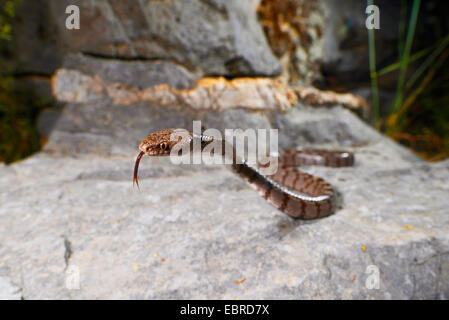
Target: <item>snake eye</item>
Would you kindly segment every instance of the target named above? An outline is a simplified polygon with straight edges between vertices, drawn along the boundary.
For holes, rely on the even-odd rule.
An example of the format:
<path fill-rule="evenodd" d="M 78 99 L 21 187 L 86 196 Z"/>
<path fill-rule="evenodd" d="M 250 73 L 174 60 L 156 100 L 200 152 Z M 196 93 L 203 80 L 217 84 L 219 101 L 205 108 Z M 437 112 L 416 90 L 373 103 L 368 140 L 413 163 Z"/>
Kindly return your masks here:
<path fill-rule="evenodd" d="M 162 144 L 161 142 L 159 146 L 160 148 L 160 149 L 164 151 L 168 149 L 168 144 L 164 142 L 162 142 Z"/>

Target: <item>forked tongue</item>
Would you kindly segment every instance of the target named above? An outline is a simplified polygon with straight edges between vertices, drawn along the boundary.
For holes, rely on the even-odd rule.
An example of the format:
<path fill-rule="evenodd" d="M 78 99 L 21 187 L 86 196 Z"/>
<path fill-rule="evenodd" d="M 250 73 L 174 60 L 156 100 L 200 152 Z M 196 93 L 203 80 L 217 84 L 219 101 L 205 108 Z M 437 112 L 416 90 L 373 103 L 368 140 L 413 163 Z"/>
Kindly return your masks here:
<path fill-rule="evenodd" d="M 134 171 L 133 184 L 133 186 L 135 182 L 136 183 L 139 190 L 140 190 L 139 184 L 138 181 L 138 169 L 140 161 L 142 157 L 145 154 L 142 150 L 137 157 L 135 164 Z"/>

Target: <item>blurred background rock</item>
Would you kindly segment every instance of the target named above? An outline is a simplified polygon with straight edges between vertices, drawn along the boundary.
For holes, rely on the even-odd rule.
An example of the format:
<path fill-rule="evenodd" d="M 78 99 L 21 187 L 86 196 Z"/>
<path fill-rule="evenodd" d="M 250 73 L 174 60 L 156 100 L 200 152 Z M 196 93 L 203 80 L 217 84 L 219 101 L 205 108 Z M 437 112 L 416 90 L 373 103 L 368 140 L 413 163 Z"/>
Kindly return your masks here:
<path fill-rule="evenodd" d="M 66 65 L 92 73 L 98 71 L 90 68 L 88 61 L 95 60 L 98 65 L 121 61 L 143 65 L 142 69 L 159 64 L 161 69 L 146 77 L 152 84 L 169 82 L 179 87 L 193 86 L 194 80 L 207 76 L 223 76 L 228 78 L 265 76 L 272 77 L 282 74 L 292 84 L 310 85 L 339 92 L 353 92 L 363 96 L 372 103 L 368 36 L 364 1 L 269 0 L 255 1 L 193 1 L 188 3 L 181 1 L 99 1 L 1 0 L 0 4 L 1 56 L 0 104 L 2 137 L 0 141 L 1 160 L 8 162 L 20 159 L 40 149 L 46 142 L 60 108 L 51 93 L 50 79 L 56 70 Z M 411 12 L 417 1 L 404 0 L 400 1 L 375 1 L 381 13 L 381 29 L 376 31 L 374 52 L 377 72 L 378 100 L 370 122 L 401 143 L 411 148 L 426 159 L 437 160 L 446 158 L 449 151 L 447 77 L 449 69 L 445 58 L 448 50 L 448 5 L 443 1 L 424 1 L 418 8 L 418 17 L 406 71 L 408 83 L 398 90 L 399 64 L 406 58 L 404 52 Z M 81 7 L 82 29 L 69 31 L 65 27 L 65 7 L 71 3 Z M 117 65 L 108 71 L 115 80 L 130 81 L 141 86 L 149 85 L 142 77 L 138 78 L 123 65 Z M 75 66 L 66 60 L 73 53 L 80 54 L 85 58 Z M 404 98 L 398 104 L 396 100 L 400 90 Z M 398 113 L 401 121 L 391 121 Z M 183 75 L 171 76 L 173 70 Z M 154 80 L 156 73 L 161 78 Z"/>
<path fill-rule="evenodd" d="M 192 80 L 207 76 L 241 77 L 274 76 L 281 74 L 291 83 L 299 83 L 342 92 L 351 91 L 371 100 L 368 35 L 365 26 L 365 1 L 346 1 L 283 0 L 275 1 L 194 1 L 187 5 L 182 2 L 146 1 L 134 6 L 125 1 L 39 1 L 1 0 L 0 4 L 1 56 L 1 95 L 0 100 L 2 137 L 0 147 L 2 161 L 10 162 L 24 157 L 40 149 L 47 139 L 59 109 L 51 93 L 50 78 L 57 68 L 62 67 L 69 54 L 76 53 L 105 60 L 136 61 L 152 64 L 156 60 L 172 64 L 173 68 L 182 69 L 188 79 Z M 398 94 L 399 63 L 403 56 L 412 7 L 416 0 L 375 1 L 381 12 L 381 27 L 375 34 L 375 55 L 379 92 L 378 115 L 373 115 L 372 123 L 401 143 L 410 147 L 426 159 L 437 160 L 446 158 L 448 154 L 448 101 L 445 78 L 448 73 L 448 65 L 445 61 L 448 39 L 448 5 L 443 1 L 425 1 L 418 8 L 419 13 L 406 72 L 413 80 L 402 89 L 406 106 L 403 110 L 393 105 Z M 65 7 L 70 4 L 79 4 L 82 14 L 82 30 L 65 30 Z M 402 114 L 400 123 L 387 120 L 398 113 Z M 37 118 L 45 108 L 44 119 L 38 125 Z"/>

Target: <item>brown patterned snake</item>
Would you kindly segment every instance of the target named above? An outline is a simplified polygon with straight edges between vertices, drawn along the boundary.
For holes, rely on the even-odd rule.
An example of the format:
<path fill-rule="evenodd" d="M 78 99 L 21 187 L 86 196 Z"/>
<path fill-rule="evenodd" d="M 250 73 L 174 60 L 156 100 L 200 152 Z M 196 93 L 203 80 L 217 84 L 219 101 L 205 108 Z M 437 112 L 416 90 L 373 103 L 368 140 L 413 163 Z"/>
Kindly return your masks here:
<path fill-rule="evenodd" d="M 307 165 L 321 165 L 335 167 L 353 166 L 354 160 L 354 154 L 344 151 L 333 151 L 318 149 L 302 149 L 290 148 L 280 153 L 278 160 L 278 170 L 273 175 L 264 175 L 258 167 L 249 165 L 246 161 L 236 163 L 234 149 L 232 170 L 257 189 L 264 198 L 281 211 L 295 218 L 306 219 L 322 218 L 332 214 L 335 209 L 335 195 L 332 186 L 323 179 L 298 170 L 294 166 Z M 228 144 L 224 140 L 216 141 L 214 137 L 203 135 L 198 135 L 185 131 L 188 139 L 177 139 L 171 140 L 170 136 L 176 129 L 165 129 L 150 134 L 139 146 L 140 152 L 136 160 L 134 171 L 134 182 L 138 184 L 137 172 L 140 161 L 143 155 L 154 156 L 168 156 L 173 148 L 179 149 L 182 145 L 187 146 L 192 150 L 194 139 L 201 146 L 201 150 L 214 141 L 223 143 L 223 147 Z"/>

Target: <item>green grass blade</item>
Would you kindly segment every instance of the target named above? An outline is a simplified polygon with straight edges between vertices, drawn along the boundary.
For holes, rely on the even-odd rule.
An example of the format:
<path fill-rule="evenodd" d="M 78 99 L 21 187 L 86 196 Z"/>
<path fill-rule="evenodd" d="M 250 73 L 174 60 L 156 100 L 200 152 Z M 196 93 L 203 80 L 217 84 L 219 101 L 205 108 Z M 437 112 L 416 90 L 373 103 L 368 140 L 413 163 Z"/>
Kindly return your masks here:
<path fill-rule="evenodd" d="M 380 124 L 379 119 L 379 99 L 378 86 L 376 68 L 376 61 L 375 56 L 376 58 L 375 47 L 375 40 L 374 29 L 368 29 L 369 53 L 369 64 L 370 70 L 371 86 L 371 90 L 373 110 L 374 119 L 376 127 L 378 128 Z M 367 0 L 367 4 L 368 6 L 373 4 L 373 0 Z"/>
<path fill-rule="evenodd" d="M 405 87 L 410 88 L 416 81 L 428 68 L 443 51 L 449 43 L 449 33 L 441 42 L 435 51 L 430 55 L 425 60 L 409 79 Z"/>
<path fill-rule="evenodd" d="M 398 47 L 398 54 L 399 58 L 402 57 L 404 49 L 406 24 L 405 25 L 407 11 L 407 7 L 406 0 L 401 0 L 400 18 L 399 23 Z"/>
<path fill-rule="evenodd" d="M 448 57 L 449 55 L 449 51 L 445 51 L 439 58 L 435 64 L 430 68 L 427 74 L 416 89 L 412 92 L 408 98 L 401 107 L 398 113 L 397 117 L 400 123 L 403 118 L 407 112 L 410 106 L 415 102 L 417 98 L 424 90 L 429 84 L 439 69 Z"/>
<path fill-rule="evenodd" d="M 421 50 L 414 54 L 409 57 L 409 63 L 410 63 L 421 58 L 425 56 L 434 49 L 435 45 L 432 45 L 432 46 Z M 377 73 L 378 77 L 382 76 L 399 68 L 400 66 L 400 61 L 399 61 L 380 69 Z"/>
<path fill-rule="evenodd" d="M 402 55 L 400 63 L 400 70 L 395 98 L 392 110 L 393 114 L 397 112 L 401 106 L 403 99 L 403 89 L 407 67 L 409 60 L 411 48 L 413 42 L 419 9 L 421 0 L 414 0 L 408 28 L 406 41 L 403 55 Z"/>

